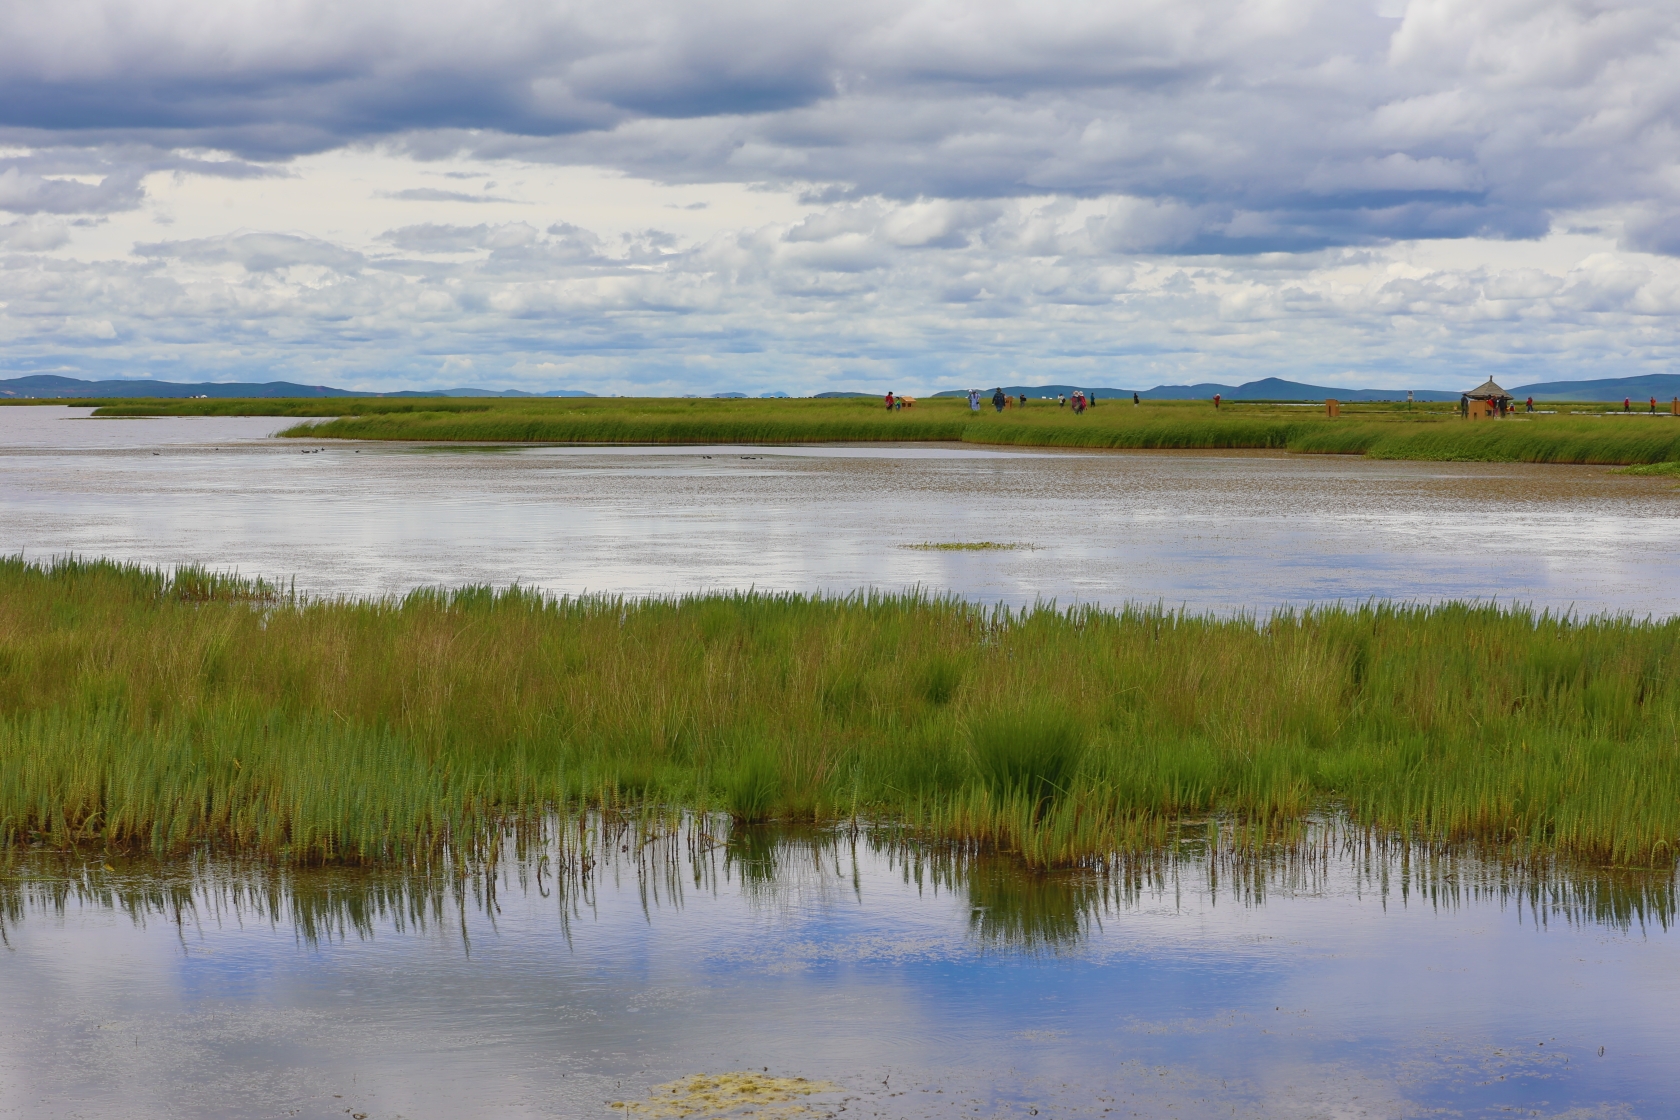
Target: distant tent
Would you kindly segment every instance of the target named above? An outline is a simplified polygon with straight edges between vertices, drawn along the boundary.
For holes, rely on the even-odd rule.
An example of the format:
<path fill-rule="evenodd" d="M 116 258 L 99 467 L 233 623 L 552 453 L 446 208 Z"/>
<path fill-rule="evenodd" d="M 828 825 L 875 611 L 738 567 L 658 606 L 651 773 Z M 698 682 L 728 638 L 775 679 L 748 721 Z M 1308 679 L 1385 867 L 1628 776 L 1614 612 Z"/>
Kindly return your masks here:
<path fill-rule="evenodd" d="M 1465 394 L 1470 400 L 1512 400 L 1511 394 L 1499 387 L 1491 377 L 1485 383 Z"/>

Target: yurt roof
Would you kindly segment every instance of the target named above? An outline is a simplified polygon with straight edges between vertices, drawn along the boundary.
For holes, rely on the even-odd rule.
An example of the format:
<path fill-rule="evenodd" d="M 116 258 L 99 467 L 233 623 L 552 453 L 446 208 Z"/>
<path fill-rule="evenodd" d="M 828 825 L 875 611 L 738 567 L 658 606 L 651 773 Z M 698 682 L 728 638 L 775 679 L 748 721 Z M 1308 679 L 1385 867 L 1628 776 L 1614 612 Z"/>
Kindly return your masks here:
<path fill-rule="evenodd" d="M 1510 399 L 1512 395 L 1495 383 L 1490 377 L 1485 383 L 1465 394 L 1470 399 L 1478 400 L 1499 399 Z"/>

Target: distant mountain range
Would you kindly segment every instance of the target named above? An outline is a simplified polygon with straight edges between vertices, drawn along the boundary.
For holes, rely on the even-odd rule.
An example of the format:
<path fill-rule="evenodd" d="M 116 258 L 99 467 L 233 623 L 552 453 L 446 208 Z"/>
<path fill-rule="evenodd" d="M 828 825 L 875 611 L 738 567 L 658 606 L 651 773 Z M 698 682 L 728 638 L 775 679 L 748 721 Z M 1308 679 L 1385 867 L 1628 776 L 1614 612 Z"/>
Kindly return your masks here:
<path fill-rule="evenodd" d="M 1406 389 L 1357 389 L 1312 385 L 1273 378 L 1268 378 L 1235 386 L 1212 383 L 1160 386 L 1145 390 L 1070 385 L 1002 386 L 1005 394 L 1034 397 L 1065 395 L 1079 388 L 1100 398 L 1130 398 L 1135 390 L 1141 399 L 1164 400 L 1209 399 L 1216 394 L 1230 401 L 1314 401 L 1332 398 L 1343 401 L 1405 401 Z M 1530 396 L 1541 399 L 1592 402 L 1619 401 L 1627 397 L 1646 399 L 1653 396 L 1665 401 L 1680 395 L 1680 375 L 1646 375 L 1633 377 L 1585 381 L 1553 382 L 1503 387 L 1519 399 Z M 1457 401 L 1461 392 L 1414 389 L 1413 400 L 1434 402 Z M 937 392 L 936 397 L 965 397 L 965 390 Z"/>
<path fill-rule="evenodd" d="M 56 375 L 33 375 L 0 381 L 0 399 L 135 397 L 166 398 L 258 398 L 380 396 L 387 397 L 590 397 L 595 394 L 574 390 L 554 390 L 542 393 L 462 387 L 444 390 L 403 391 L 378 394 L 284 382 L 254 383 L 177 383 L 139 379 L 87 381 Z M 1407 398 L 1405 389 L 1358 389 L 1303 384 L 1272 377 L 1235 386 L 1212 383 L 1165 386 L 1136 391 L 1142 400 L 1208 399 L 1217 394 L 1230 401 L 1318 401 L 1329 397 L 1345 401 L 1401 401 Z M 1516 397 L 1596 402 L 1619 401 L 1624 398 L 1669 400 L 1680 395 L 1680 375 L 1668 374 L 1594 380 L 1550 382 L 1504 387 Z M 1055 384 L 1002 386 L 1007 394 L 1034 397 L 1066 395 L 1080 388 L 1103 399 L 1130 398 L 1134 389 Z M 1456 401 L 1460 393 L 1435 390 L 1414 390 L 1415 401 Z M 858 392 L 824 392 L 818 398 L 874 397 L 878 394 Z M 966 390 L 951 390 L 932 394 L 936 397 L 963 397 Z M 739 397 L 745 394 L 727 393 L 718 397 Z"/>
<path fill-rule="evenodd" d="M 363 396 L 405 397 L 439 396 L 454 397 L 588 397 L 594 394 L 572 390 L 556 390 L 539 394 L 510 390 L 497 391 L 473 388 L 371 394 L 325 386 L 309 386 L 286 382 L 250 383 L 177 383 L 139 379 L 87 381 L 55 375 L 32 375 L 0 381 L 0 398 L 96 398 L 119 397 L 168 398 L 313 398 Z"/>

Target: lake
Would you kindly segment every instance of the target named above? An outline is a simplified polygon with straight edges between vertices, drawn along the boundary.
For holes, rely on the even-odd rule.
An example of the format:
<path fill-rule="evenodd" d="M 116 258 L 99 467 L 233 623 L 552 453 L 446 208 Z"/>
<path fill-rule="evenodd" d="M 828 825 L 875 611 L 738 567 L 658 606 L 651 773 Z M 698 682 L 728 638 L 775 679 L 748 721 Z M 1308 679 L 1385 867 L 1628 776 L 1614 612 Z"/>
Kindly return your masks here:
<path fill-rule="evenodd" d="M 590 820 L 584 841 L 568 821 L 487 868 L 402 877 L 350 872 L 283 872 L 211 861 L 168 867 L 24 855 L 0 872 L 5 999 L 0 1002 L 0 1116 L 678 1116 L 652 1107 L 683 1077 L 749 1071 L 833 1087 L 756 1110 L 755 1116 L 1006 1117 L 1031 1116 L 1324 1117 L 1672 1115 L 1680 978 L 1673 877 L 1568 877 L 1361 843 L 1324 821 L 1297 847 L 1246 856 L 1207 836 L 1136 864 L 1048 875 L 852 830 L 730 833 L 727 822 L 686 821 L 651 833 Z"/>
<path fill-rule="evenodd" d="M 0 407 L 0 550 L 42 558 L 73 552 L 164 565 L 195 563 L 288 581 L 310 594 L 398 594 L 421 584 L 521 583 L 559 593 L 650 595 L 751 588 L 828 593 L 919 587 L 997 603 L 1150 603 L 1225 614 L 1335 601 L 1472 599 L 1522 602 L 1560 611 L 1671 615 L 1680 609 L 1680 495 L 1672 480 L 1620 477 L 1603 468 L 1516 464 L 1435 464 L 1276 454 L 1019 451 L 917 446 L 432 448 L 381 444 L 306 444 L 264 438 L 286 422 L 270 418 L 86 419 L 87 411 L 55 407 Z M 1019 547 L 983 551 L 924 550 L 914 545 L 987 542 Z"/>

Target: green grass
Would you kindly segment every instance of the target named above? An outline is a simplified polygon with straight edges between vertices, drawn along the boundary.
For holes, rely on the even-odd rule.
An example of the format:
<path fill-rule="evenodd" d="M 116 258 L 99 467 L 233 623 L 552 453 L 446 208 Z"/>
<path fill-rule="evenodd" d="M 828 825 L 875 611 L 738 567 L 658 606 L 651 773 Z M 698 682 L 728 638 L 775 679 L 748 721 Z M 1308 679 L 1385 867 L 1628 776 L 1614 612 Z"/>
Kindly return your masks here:
<path fill-rule="evenodd" d="M 1680 461 L 1680 420 L 1664 415 L 1609 418 L 1610 406 L 1579 406 L 1587 415 L 1520 415 L 1497 421 L 1463 421 L 1450 405 L 1348 404 L 1334 421 L 1317 408 L 1243 402 L 1214 409 L 1209 402 L 1107 402 L 1079 417 L 1052 402 L 1037 401 L 1002 412 L 971 413 L 962 401 L 926 399 L 913 408 L 891 413 L 872 400 L 529 399 L 331 399 L 114 401 L 101 404 L 101 416 L 190 415 L 265 415 L 306 418 L 280 434 L 292 437 L 499 443 L 776 444 L 885 441 L 950 442 L 1013 446 L 1155 450 L 1247 449 L 1429 460 L 1538 462 L 1622 465 Z"/>
<path fill-rule="evenodd" d="M 830 599 L 748 593 L 641 601 L 549 599 L 520 589 L 429 591 L 378 601 L 302 601 L 271 587 L 189 570 L 178 576 L 93 561 L 37 565 L 0 561 L 0 843 L 175 853 L 201 846 L 301 862 L 395 863 L 473 844 L 506 815 L 578 807 L 726 810 L 744 820 L 869 819 L 1057 865 L 1157 845 L 1185 820 L 1218 813 L 1257 829 L 1286 828 L 1318 810 L 1344 810 L 1356 824 L 1416 840 L 1497 844 L 1627 866 L 1673 861 L 1680 824 L 1680 621 L 1573 620 L 1485 606 L 1327 608 L 1261 620 L 1220 620 L 1149 609 L 1014 612 L 907 594 Z"/>

